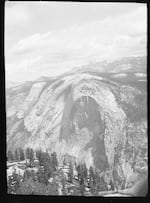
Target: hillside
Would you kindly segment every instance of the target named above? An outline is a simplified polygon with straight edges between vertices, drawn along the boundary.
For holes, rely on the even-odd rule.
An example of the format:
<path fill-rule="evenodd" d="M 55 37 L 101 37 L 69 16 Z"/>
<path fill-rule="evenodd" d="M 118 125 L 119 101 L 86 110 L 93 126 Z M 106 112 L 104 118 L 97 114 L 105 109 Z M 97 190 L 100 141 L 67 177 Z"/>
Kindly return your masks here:
<path fill-rule="evenodd" d="M 112 175 L 115 170 L 119 179 L 127 179 L 136 178 L 147 171 L 147 106 L 146 77 L 146 63 L 143 57 L 134 57 L 131 59 L 127 58 L 105 64 L 106 68 L 97 68 L 105 65 L 97 63 L 91 67 L 84 67 L 73 72 L 69 72 L 58 77 L 53 78 L 47 77 L 42 77 L 35 81 L 29 81 L 14 87 L 6 89 L 7 121 L 7 149 L 13 150 L 17 147 L 38 149 L 56 151 L 60 163 L 66 153 L 73 157 L 79 162 L 85 162 L 88 167 L 93 166 L 102 171 L 110 168 Z"/>

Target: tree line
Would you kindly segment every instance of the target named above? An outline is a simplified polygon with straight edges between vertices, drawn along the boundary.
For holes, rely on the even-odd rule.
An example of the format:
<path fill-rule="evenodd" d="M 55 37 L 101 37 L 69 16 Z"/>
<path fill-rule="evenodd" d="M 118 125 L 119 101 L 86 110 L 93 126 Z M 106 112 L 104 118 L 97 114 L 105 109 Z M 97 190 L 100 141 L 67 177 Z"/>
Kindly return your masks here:
<path fill-rule="evenodd" d="M 15 150 L 13 158 L 12 159 L 12 155 L 13 153 L 8 152 L 8 160 L 14 161 L 18 161 L 22 160 L 29 159 L 29 161 L 26 165 L 26 169 L 28 169 L 28 167 L 34 167 L 34 161 L 36 157 L 39 161 L 38 171 L 36 172 L 31 170 L 25 170 L 23 177 L 19 175 L 14 171 L 12 176 L 8 178 L 8 193 L 15 194 L 37 194 L 54 195 L 59 194 L 57 190 L 58 186 L 54 180 L 50 185 L 49 180 L 49 179 L 54 176 L 54 174 L 57 170 L 58 163 L 57 158 L 56 152 L 54 152 L 50 154 L 47 152 L 43 152 L 40 150 L 38 150 L 34 152 L 32 148 L 27 148 L 24 153 L 24 157 L 21 157 L 22 153 L 23 155 L 23 150 L 17 149 Z"/>
<path fill-rule="evenodd" d="M 15 151 L 8 150 L 7 155 L 7 161 L 21 161 L 25 160 L 25 154 L 27 157 L 27 151 L 26 149 L 26 154 L 22 148 L 16 148 Z"/>
<path fill-rule="evenodd" d="M 93 195 L 97 195 L 99 191 L 107 191 L 107 185 L 103 176 L 100 176 L 99 172 L 94 168 L 92 166 L 88 169 L 85 163 L 74 163 L 70 161 L 67 164 L 68 166 L 68 174 L 67 179 L 62 170 L 59 170 L 57 156 L 56 152 L 51 153 L 45 152 L 38 150 L 34 152 L 32 148 L 27 148 L 24 152 L 21 148 L 17 148 L 14 153 L 8 151 L 8 160 L 14 161 L 18 161 L 28 159 L 29 161 L 27 167 L 34 167 L 34 158 L 38 159 L 39 162 L 38 171 L 36 172 L 25 170 L 23 178 L 14 172 L 14 174 L 8 180 L 8 193 L 25 194 L 54 194 L 58 194 L 58 184 L 55 180 L 56 176 L 59 177 L 62 186 L 61 190 L 63 195 L 68 195 L 67 186 L 69 184 L 74 184 L 75 180 L 74 169 L 76 170 L 77 174 L 76 180 L 79 187 L 74 187 L 72 195 L 85 195 L 86 188 L 89 188 L 90 193 Z M 50 183 L 49 181 L 52 177 L 52 182 Z M 29 188 L 26 188 L 28 184 Z M 66 165 L 66 163 L 62 163 L 64 164 Z"/>

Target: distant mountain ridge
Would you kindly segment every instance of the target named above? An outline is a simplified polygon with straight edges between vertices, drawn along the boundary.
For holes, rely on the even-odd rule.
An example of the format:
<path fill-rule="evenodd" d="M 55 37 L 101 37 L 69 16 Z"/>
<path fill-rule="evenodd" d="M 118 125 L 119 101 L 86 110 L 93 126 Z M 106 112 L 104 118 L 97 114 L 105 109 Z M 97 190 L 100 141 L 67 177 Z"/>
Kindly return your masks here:
<path fill-rule="evenodd" d="M 136 57 L 124 57 L 116 60 L 106 61 L 106 60 L 98 62 L 90 62 L 89 64 L 77 67 L 72 68 L 71 70 L 62 74 L 58 76 L 53 77 L 51 76 L 43 76 L 35 80 L 36 81 L 45 81 L 58 79 L 64 76 L 77 73 L 91 72 L 95 73 L 93 72 L 99 73 L 97 72 L 113 75 L 113 74 L 124 73 L 132 74 L 135 73 L 142 73 L 146 74 L 147 72 L 147 60 L 146 56 L 138 56 Z M 6 88 L 9 88 L 21 84 L 21 82 L 7 81 L 6 82 Z M 136 78 L 132 78 L 133 81 Z"/>
<path fill-rule="evenodd" d="M 10 88 L 17 86 L 18 86 L 22 83 L 21 82 L 7 81 L 6 82 L 6 87 L 7 89 Z"/>

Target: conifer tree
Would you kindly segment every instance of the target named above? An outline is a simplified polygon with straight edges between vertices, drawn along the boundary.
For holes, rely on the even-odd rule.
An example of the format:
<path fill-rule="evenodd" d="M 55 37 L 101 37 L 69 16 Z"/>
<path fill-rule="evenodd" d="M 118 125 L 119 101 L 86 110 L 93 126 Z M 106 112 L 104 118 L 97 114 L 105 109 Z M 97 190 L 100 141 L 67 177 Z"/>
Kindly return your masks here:
<path fill-rule="evenodd" d="M 73 181 L 73 166 L 71 160 L 69 163 L 69 168 L 68 179 L 71 184 Z"/>
<path fill-rule="evenodd" d="M 48 180 L 47 175 L 44 171 L 44 169 L 43 171 L 41 167 L 40 167 L 37 173 L 38 180 L 40 183 L 44 183 L 46 186 L 48 184 Z"/>
<path fill-rule="evenodd" d="M 95 171 L 95 191 L 96 195 L 100 190 L 101 188 L 101 184 L 102 184 L 100 179 L 100 175 L 99 175 L 98 171 Z"/>
<path fill-rule="evenodd" d="M 36 157 L 40 162 L 40 158 L 42 151 L 41 150 L 37 150 L 36 153 Z"/>
<path fill-rule="evenodd" d="M 18 149 L 16 147 L 15 154 L 15 160 L 18 161 L 20 160 Z"/>
<path fill-rule="evenodd" d="M 85 163 L 84 162 L 81 166 L 81 175 L 83 178 L 84 182 L 87 182 L 87 174 L 88 176 L 87 168 Z"/>
<path fill-rule="evenodd" d="M 34 158 L 34 152 L 32 148 L 30 150 L 30 158 L 29 156 L 30 162 L 33 162 Z"/>
<path fill-rule="evenodd" d="M 80 184 L 80 192 L 82 196 L 84 195 L 85 187 L 85 185 L 83 177 L 81 177 Z"/>
<path fill-rule="evenodd" d="M 94 170 L 92 166 L 90 166 L 89 171 L 89 183 L 90 189 L 92 194 L 94 194 L 95 190 L 95 184 L 96 186 L 95 177 Z"/>
<path fill-rule="evenodd" d="M 19 156 L 21 161 L 25 160 L 25 157 L 24 152 L 22 148 L 19 148 Z"/>
<path fill-rule="evenodd" d="M 78 164 L 76 169 L 78 174 L 78 179 L 80 183 L 81 175 L 81 164 Z"/>
<path fill-rule="evenodd" d="M 14 159 L 14 155 L 12 151 L 8 150 L 7 157 L 8 161 L 13 161 Z"/>
<path fill-rule="evenodd" d="M 47 178 L 48 179 L 53 176 L 54 169 L 51 156 L 50 156 L 48 152 L 41 152 L 40 157 L 40 165 L 44 167 L 44 172 Z"/>
<path fill-rule="evenodd" d="M 85 164 L 86 163 L 80 163 L 77 165 L 77 169 L 76 167 L 78 174 L 78 178 L 80 186 L 80 194 L 83 195 L 84 195 L 85 187 L 87 181 L 87 177 L 88 173 L 87 168 Z"/>
<path fill-rule="evenodd" d="M 26 151 L 26 159 L 29 159 L 30 157 L 30 148 L 27 148 Z"/>
<path fill-rule="evenodd" d="M 57 185 L 56 181 L 52 181 L 54 182 L 52 184 L 48 184 L 47 187 L 46 195 L 58 195 L 58 183 Z"/>
<path fill-rule="evenodd" d="M 26 151 L 26 158 L 29 159 L 29 165 L 32 166 L 33 166 L 34 156 L 34 152 L 32 148 L 27 148 Z"/>
<path fill-rule="evenodd" d="M 67 162 L 66 164 L 66 160 L 64 156 L 63 162 L 63 166 L 66 166 Z"/>
<path fill-rule="evenodd" d="M 14 171 L 11 177 L 8 178 L 7 189 L 8 193 L 11 194 L 17 194 L 17 192 L 20 186 L 20 181 L 22 177 L 19 175 L 15 173 L 17 172 Z"/>
<path fill-rule="evenodd" d="M 57 170 L 58 162 L 57 160 L 57 156 L 56 152 L 54 152 L 51 154 L 52 162 L 52 166 L 55 172 Z"/>
<path fill-rule="evenodd" d="M 66 184 L 66 179 L 64 175 L 63 171 L 61 171 L 61 179 L 62 191 L 62 195 L 67 195 Z"/>

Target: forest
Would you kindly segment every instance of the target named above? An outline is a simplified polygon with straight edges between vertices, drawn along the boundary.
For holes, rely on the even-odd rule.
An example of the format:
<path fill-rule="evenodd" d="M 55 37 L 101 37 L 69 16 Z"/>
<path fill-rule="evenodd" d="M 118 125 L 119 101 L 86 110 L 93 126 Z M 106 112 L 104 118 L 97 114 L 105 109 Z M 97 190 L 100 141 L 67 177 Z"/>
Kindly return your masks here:
<path fill-rule="evenodd" d="M 64 159 L 62 165 L 60 166 L 58 161 L 56 152 L 50 153 L 48 151 L 44 152 L 40 150 L 35 151 L 29 147 L 25 151 L 21 148 L 17 149 L 13 152 L 9 150 L 7 154 L 7 159 L 8 163 L 16 163 L 17 167 L 14 167 L 12 174 L 8 176 L 7 180 L 8 182 L 7 186 L 7 190 L 9 194 L 19 194 L 42 195 L 58 195 L 89 196 L 95 196 L 99 194 L 99 192 L 103 191 L 114 190 L 116 186 L 105 172 L 100 172 L 93 167 L 87 168 L 86 163 L 78 163 Z M 16 169 L 19 168 L 23 171 L 23 174 L 19 174 Z M 17 163 L 22 163 L 20 165 Z"/>

